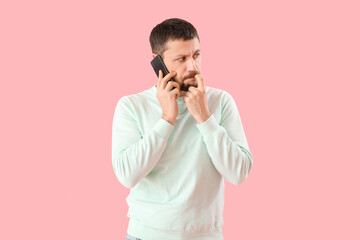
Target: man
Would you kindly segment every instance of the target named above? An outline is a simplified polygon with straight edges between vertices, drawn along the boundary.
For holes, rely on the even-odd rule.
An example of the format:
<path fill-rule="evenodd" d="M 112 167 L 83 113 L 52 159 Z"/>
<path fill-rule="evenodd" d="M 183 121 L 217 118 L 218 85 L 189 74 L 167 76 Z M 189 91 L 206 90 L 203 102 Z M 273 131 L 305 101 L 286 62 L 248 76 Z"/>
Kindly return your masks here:
<path fill-rule="evenodd" d="M 156 85 L 139 93 L 123 97 L 118 101 L 113 118 L 112 153 L 112 162 L 114 171 L 119 181 L 127 188 L 131 188 L 130 193 L 126 200 L 129 206 L 128 217 L 130 218 L 127 233 L 127 239 L 160 240 L 194 239 L 199 240 L 223 240 L 222 228 L 223 222 L 224 190 L 224 179 L 234 184 L 239 184 L 247 178 L 253 161 L 235 102 L 229 93 L 219 89 L 207 87 L 201 74 L 200 40 L 197 32 L 193 25 L 182 19 L 175 18 L 165 20 L 154 28 L 149 36 L 154 58 L 158 53 L 162 58 L 170 73 L 164 77 L 160 70 Z M 176 81 L 169 81 L 172 77 Z"/>

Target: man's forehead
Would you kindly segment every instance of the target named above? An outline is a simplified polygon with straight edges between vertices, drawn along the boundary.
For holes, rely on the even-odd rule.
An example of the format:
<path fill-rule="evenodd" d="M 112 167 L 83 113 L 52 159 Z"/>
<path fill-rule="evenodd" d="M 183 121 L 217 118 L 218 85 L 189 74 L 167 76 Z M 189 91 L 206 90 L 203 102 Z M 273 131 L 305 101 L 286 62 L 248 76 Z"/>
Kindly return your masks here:
<path fill-rule="evenodd" d="M 195 51 L 200 51 L 200 45 L 196 37 L 195 39 L 185 40 L 185 41 L 181 39 L 177 40 L 169 40 L 167 43 L 167 50 L 164 52 L 167 52 L 168 55 L 187 55 L 193 53 L 197 52 Z"/>

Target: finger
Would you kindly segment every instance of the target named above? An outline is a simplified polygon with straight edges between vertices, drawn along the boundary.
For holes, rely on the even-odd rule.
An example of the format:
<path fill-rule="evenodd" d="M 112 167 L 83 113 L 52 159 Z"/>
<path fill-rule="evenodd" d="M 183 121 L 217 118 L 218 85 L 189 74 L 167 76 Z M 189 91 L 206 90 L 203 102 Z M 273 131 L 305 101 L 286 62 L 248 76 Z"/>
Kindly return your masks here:
<path fill-rule="evenodd" d="M 175 94 L 175 98 L 177 99 L 180 95 L 179 89 L 177 88 L 174 89 L 170 91 L 172 92 L 170 93 Z"/>
<path fill-rule="evenodd" d="M 169 91 L 173 89 L 173 87 L 178 88 L 180 89 L 180 85 L 176 82 L 170 81 L 169 80 L 166 86 L 165 90 Z"/>
<path fill-rule="evenodd" d="M 190 86 L 188 89 L 189 92 L 193 92 L 196 91 L 197 88 L 193 87 L 195 86 Z"/>
<path fill-rule="evenodd" d="M 188 98 L 193 94 L 191 92 L 187 91 L 184 96 L 184 97 Z"/>
<path fill-rule="evenodd" d="M 172 72 L 168 74 L 166 76 L 160 80 L 160 85 L 161 89 L 164 89 L 166 87 L 167 83 L 170 79 L 176 75 L 176 72 Z"/>
<path fill-rule="evenodd" d="M 188 95 L 184 95 L 183 97 L 183 101 L 187 103 L 189 101 L 190 97 Z"/>
<path fill-rule="evenodd" d="M 196 74 L 195 77 L 198 81 L 198 90 L 199 88 L 202 92 L 203 91 L 205 90 L 204 81 L 201 75 L 200 74 Z"/>
<path fill-rule="evenodd" d="M 159 77 L 158 78 L 157 87 L 161 86 L 160 85 L 161 80 L 163 77 L 163 75 L 162 70 L 159 70 L 159 76 L 158 74 Z"/>

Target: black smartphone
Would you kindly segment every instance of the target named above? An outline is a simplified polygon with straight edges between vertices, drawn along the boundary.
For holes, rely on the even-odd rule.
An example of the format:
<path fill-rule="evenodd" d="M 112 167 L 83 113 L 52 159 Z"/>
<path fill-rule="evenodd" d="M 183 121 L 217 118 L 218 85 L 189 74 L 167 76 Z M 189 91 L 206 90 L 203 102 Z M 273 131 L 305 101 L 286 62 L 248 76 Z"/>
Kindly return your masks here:
<path fill-rule="evenodd" d="M 159 77 L 159 70 L 162 70 L 164 78 L 169 72 L 163 60 L 160 55 L 155 56 L 151 62 L 151 64 L 157 76 Z M 175 81 L 172 77 L 170 80 L 171 81 Z"/>

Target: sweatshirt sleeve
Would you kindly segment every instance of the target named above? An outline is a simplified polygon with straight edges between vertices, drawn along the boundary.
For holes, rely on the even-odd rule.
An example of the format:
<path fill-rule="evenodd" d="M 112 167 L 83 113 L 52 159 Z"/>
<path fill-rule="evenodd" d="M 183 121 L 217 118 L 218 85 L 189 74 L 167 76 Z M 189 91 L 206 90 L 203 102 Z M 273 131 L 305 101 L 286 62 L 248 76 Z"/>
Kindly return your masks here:
<path fill-rule="evenodd" d="M 141 133 L 137 123 L 136 116 L 130 102 L 126 97 L 122 97 L 118 102 L 114 113 L 112 131 L 112 164 L 114 172 L 121 184 L 128 188 L 132 188 L 154 168 L 159 160 L 166 146 L 168 138 L 174 126 L 165 120 L 160 118 L 150 131 L 143 135 Z"/>
<path fill-rule="evenodd" d="M 225 92 L 227 97 L 224 105 L 221 110 L 221 120 L 219 124 L 212 114 L 205 122 L 196 125 L 203 137 L 203 141 L 205 142 L 208 152 L 215 167 L 220 174 L 228 181 L 233 184 L 239 184 L 247 178 L 253 163 L 253 159 L 249 149 L 239 113 L 235 102 L 231 95 Z"/>

